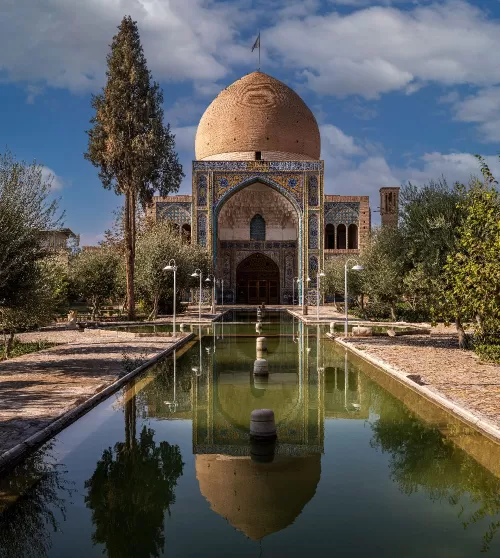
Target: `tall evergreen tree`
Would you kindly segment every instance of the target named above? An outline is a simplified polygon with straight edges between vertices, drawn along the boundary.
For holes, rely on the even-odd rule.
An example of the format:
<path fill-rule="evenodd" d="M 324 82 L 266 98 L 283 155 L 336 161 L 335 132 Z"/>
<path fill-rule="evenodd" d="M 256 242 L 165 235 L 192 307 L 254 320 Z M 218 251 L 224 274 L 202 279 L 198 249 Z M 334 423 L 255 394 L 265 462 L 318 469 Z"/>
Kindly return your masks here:
<path fill-rule="evenodd" d="M 100 169 L 99 176 L 105 189 L 113 189 L 117 195 L 124 195 L 124 223 L 126 262 L 127 302 L 129 318 L 133 317 L 135 309 L 134 284 L 134 274 L 137 201 L 145 207 L 157 190 L 161 196 L 177 191 L 184 174 L 176 153 L 174 138 L 169 125 L 163 123 L 163 94 L 158 84 L 152 80 L 142 48 L 137 24 L 127 15 L 121 23 L 111 45 L 111 51 L 107 57 L 107 82 L 101 94 L 92 97 L 92 106 L 95 110 L 95 116 L 91 119 L 92 129 L 88 130 L 89 142 L 85 158 Z"/>

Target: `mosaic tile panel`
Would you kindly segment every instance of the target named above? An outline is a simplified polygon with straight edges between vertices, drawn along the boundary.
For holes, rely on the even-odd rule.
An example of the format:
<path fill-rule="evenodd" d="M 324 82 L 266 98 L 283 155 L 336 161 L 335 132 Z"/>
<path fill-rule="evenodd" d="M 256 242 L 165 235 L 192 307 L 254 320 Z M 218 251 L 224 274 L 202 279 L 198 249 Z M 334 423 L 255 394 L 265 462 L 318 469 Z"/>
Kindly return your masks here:
<path fill-rule="evenodd" d="M 308 200 L 309 206 L 313 207 L 317 207 L 319 203 L 318 186 L 318 177 L 314 175 L 309 177 L 308 182 Z"/>
<path fill-rule="evenodd" d="M 178 203 L 160 202 L 156 202 L 156 216 L 157 220 L 162 219 L 182 226 L 184 224 L 191 224 L 191 204 L 183 202 Z"/>
<path fill-rule="evenodd" d="M 329 224 L 336 225 L 343 224 L 347 227 L 351 224 L 358 224 L 359 220 L 360 208 L 359 202 L 327 202 L 325 205 L 325 226 Z"/>
<path fill-rule="evenodd" d="M 309 234 L 309 240 L 308 245 L 309 249 L 318 249 L 318 234 L 319 230 L 318 221 L 318 214 L 312 214 L 309 218 L 309 228 L 308 226 Z"/>
<path fill-rule="evenodd" d="M 197 225 L 198 243 L 200 246 L 207 247 L 207 216 L 203 213 L 198 214 Z"/>
<path fill-rule="evenodd" d="M 249 171 L 257 169 L 262 170 L 269 170 L 281 172 L 294 171 L 317 171 L 319 172 L 323 170 L 323 163 L 319 161 L 233 161 L 193 161 L 193 171 Z"/>
<path fill-rule="evenodd" d="M 308 268 L 309 272 L 309 276 L 311 280 L 309 284 L 310 287 L 315 287 L 316 285 L 316 281 L 318 269 L 318 258 L 315 256 L 310 256 L 309 259 L 309 264 Z"/>
<path fill-rule="evenodd" d="M 197 178 L 197 205 L 200 207 L 205 207 L 207 204 L 207 193 L 208 189 L 207 182 L 207 175 L 200 174 Z"/>

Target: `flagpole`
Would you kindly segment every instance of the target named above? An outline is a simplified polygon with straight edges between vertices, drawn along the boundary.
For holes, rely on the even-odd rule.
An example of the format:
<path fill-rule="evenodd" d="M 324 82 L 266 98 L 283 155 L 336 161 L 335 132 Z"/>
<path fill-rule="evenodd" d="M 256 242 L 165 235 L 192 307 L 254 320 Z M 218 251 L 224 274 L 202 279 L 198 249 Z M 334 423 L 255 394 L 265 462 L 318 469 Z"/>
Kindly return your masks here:
<path fill-rule="evenodd" d="M 261 64 L 260 60 L 261 50 L 260 31 L 259 30 L 259 59 L 258 70 L 260 73 L 260 68 Z"/>

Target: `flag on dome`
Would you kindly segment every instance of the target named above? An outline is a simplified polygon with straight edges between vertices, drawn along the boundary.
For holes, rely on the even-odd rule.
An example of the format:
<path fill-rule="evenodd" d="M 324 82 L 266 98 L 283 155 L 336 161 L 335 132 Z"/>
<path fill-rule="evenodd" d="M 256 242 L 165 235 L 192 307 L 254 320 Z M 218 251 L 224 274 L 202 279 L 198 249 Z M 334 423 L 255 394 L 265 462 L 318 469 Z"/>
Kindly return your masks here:
<path fill-rule="evenodd" d="M 251 51 L 253 52 L 256 48 L 260 48 L 260 31 L 259 34 L 253 46 Z"/>

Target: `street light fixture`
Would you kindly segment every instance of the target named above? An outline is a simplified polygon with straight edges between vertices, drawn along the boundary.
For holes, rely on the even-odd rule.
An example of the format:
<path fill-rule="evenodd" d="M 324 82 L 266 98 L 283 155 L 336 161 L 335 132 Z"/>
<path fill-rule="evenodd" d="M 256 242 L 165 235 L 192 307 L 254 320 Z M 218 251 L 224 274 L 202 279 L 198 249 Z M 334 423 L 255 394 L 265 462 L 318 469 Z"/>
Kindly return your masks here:
<path fill-rule="evenodd" d="M 212 286 L 212 302 L 211 313 L 215 315 L 215 289 L 216 279 L 214 275 L 213 274 L 209 274 L 205 280 L 205 282 L 210 283 L 210 281 L 213 281 Z"/>
<path fill-rule="evenodd" d="M 348 284 L 347 280 L 348 266 L 348 262 L 353 261 L 357 263 L 351 269 L 354 271 L 360 271 L 365 270 L 363 266 L 358 264 L 356 260 L 347 259 L 345 263 L 345 301 L 345 337 L 349 336 L 348 335 Z"/>
<path fill-rule="evenodd" d="M 319 313 L 320 293 L 321 293 L 320 288 L 320 282 L 321 278 L 326 276 L 324 272 L 320 271 L 317 276 L 317 321 L 319 321 Z"/>
<path fill-rule="evenodd" d="M 198 268 L 190 275 L 193 277 L 199 277 L 200 281 L 199 290 L 199 321 L 201 324 L 201 306 L 202 286 L 202 274 L 201 270 Z"/>
<path fill-rule="evenodd" d="M 177 267 L 174 259 L 171 259 L 168 264 L 163 270 L 169 271 L 173 271 L 174 277 L 173 301 L 173 338 L 176 338 L 176 277 Z"/>

